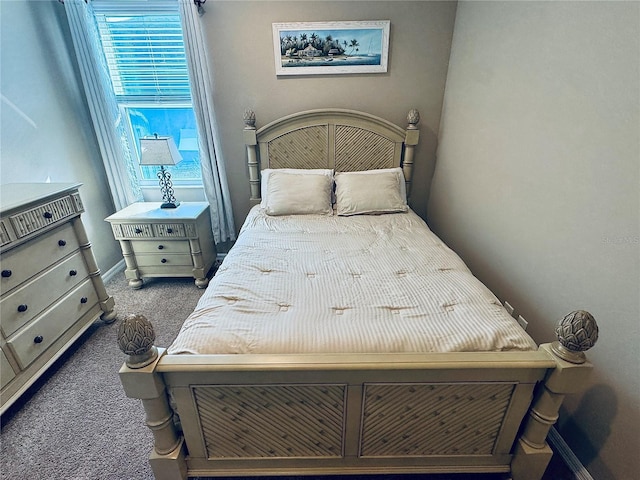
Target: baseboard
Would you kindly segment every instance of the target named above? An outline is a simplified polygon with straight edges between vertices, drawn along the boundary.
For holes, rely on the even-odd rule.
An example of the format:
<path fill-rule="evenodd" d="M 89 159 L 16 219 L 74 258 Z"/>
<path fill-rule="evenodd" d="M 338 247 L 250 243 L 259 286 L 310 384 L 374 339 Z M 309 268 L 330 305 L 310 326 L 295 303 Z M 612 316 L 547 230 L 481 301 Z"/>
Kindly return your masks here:
<path fill-rule="evenodd" d="M 124 270 L 125 266 L 125 262 L 123 258 L 116 264 L 102 275 L 103 283 L 107 283 L 109 281 L 117 274 Z"/>
<path fill-rule="evenodd" d="M 554 426 L 550 430 L 547 438 L 553 450 L 558 453 L 567 467 L 573 474 L 574 478 L 577 480 L 594 480 L 593 478 L 587 470 L 558 432 Z"/>

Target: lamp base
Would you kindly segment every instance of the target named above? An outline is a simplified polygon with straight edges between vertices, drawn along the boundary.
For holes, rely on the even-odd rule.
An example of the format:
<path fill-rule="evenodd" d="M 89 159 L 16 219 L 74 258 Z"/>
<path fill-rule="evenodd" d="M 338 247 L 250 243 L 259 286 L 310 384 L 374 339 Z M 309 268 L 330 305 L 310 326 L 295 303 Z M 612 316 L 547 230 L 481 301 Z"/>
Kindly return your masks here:
<path fill-rule="evenodd" d="M 176 202 L 166 202 L 162 204 L 160 208 L 177 208 L 180 204 L 180 202 Z"/>

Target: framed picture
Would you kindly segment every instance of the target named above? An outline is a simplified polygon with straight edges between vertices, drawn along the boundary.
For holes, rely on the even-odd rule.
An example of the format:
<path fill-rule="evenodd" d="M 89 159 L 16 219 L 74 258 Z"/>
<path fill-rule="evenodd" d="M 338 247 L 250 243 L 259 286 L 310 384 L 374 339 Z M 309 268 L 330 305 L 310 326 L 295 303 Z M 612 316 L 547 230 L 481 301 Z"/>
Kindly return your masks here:
<path fill-rule="evenodd" d="M 273 23 L 273 38 L 276 75 L 350 74 L 359 73 L 383 73 L 387 71 L 390 21 L 337 21 L 333 22 L 311 22 Z"/>

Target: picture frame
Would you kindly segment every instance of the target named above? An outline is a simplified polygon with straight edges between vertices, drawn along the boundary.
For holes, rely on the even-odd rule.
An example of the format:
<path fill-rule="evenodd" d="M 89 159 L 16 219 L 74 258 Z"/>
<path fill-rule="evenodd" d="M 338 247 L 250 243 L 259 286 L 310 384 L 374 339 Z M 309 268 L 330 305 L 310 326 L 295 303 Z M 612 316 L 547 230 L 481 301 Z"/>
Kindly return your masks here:
<path fill-rule="evenodd" d="M 273 23 L 273 43 L 276 75 L 311 75 L 387 73 L 388 62 L 390 20 L 381 21 L 345 21 Z"/>

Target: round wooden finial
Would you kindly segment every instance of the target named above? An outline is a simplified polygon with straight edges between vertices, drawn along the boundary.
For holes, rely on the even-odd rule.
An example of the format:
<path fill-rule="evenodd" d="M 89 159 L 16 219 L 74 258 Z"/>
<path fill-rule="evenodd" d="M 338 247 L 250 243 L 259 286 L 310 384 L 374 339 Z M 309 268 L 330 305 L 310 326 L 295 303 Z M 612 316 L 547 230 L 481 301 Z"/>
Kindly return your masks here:
<path fill-rule="evenodd" d="M 158 356 L 157 348 L 154 346 L 155 334 L 152 324 L 142 315 L 131 314 L 126 316 L 122 321 L 119 326 L 117 337 L 118 344 L 121 351 L 129 356 L 126 362 L 127 366 L 131 368 L 141 368 L 153 362 Z"/>
<path fill-rule="evenodd" d="M 563 359 L 572 363 L 584 363 L 586 358 L 583 352 L 593 347 L 597 341 L 599 333 L 597 323 L 593 316 L 589 312 L 582 310 L 577 310 L 566 315 L 558 324 L 555 330 L 558 341 L 552 344 L 552 350 Z"/>
<path fill-rule="evenodd" d="M 409 124 L 408 128 L 412 128 L 415 129 L 420 120 L 420 115 L 418 110 L 414 108 L 410 110 L 407 116 L 407 120 Z"/>
<path fill-rule="evenodd" d="M 251 128 L 255 128 L 256 117 L 254 112 L 252 110 L 248 109 L 244 112 L 243 118 L 245 126 Z"/>

